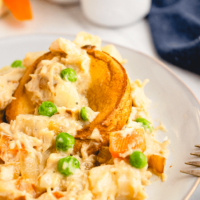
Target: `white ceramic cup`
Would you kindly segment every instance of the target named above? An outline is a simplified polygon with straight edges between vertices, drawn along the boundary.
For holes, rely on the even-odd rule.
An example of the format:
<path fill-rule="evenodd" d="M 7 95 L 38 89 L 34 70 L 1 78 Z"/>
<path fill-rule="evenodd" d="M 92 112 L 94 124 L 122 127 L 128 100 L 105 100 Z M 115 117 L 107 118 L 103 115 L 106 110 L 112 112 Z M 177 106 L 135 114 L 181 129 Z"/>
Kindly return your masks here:
<path fill-rule="evenodd" d="M 83 12 L 88 19 L 92 22 L 99 25 L 103 26 L 112 27 L 117 27 L 126 25 L 135 22 L 140 19 L 146 16 L 149 12 L 151 4 L 151 0 L 81 0 L 81 4 Z"/>

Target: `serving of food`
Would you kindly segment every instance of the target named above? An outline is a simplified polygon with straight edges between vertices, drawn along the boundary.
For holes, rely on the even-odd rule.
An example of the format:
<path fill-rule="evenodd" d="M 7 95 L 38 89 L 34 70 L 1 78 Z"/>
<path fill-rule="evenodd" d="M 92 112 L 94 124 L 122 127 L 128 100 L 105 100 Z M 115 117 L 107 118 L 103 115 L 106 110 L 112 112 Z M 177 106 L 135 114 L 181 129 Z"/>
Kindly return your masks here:
<path fill-rule="evenodd" d="M 23 61 L 16 60 L 9 66 L 0 69 L 0 132 L 1 136 L 0 147 L 1 154 L 0 175 L 0 199 L 52 200 L 56 199 L 65 200 L 100 200 L 129 199 L 142 200 L 148 198 L 144 188 L 151 183 L 149 179 L 154 174 L 165 181 L 166 177 L 164 171 L 166 160 L 169 154 L 168 148 L 169 140 L 160 142 L 155 139 L 156 131 L 164 127 L 154 127 L 148 109 L 151 102 L 144 94 L 144 87 L 148 80 L 143 82 L 139 80 L 131 81 L 123 65 L 126 61 L 121 56 L 116 48 L 112 45 L 101 47 L 101 38 L 80 31 L 73 42 L 62 37 L 50 43 L 49 52 L 39 52 L 27 53 Z"/>

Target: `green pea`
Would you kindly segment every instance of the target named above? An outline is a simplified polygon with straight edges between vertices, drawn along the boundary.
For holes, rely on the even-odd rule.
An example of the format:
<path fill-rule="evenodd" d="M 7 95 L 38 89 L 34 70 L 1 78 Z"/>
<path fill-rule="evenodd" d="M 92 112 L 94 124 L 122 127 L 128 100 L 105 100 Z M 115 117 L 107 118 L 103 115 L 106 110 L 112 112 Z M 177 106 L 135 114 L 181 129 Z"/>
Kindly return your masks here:
<path fill-rule="evenodd" d="M 69 80 L 71 82 L 75 82 L 77 79 L 77 75 L 75 71 L 71 68 L 67 68 L 67 69 L 62 70 L 60 74 L 62 79 L 67 80 Z"/>
<path fill-rule="evenodd" d="M 39 107 L 38 111 L 39 115 L 47 116 L 50 117 L 56 113 L 57 112 L 57 108 L 53 103 L 49 101 L 46 101 L 42 103 Z"/>
<path fill-rule="evenodd" d="M 152 124 L 147 120 L 144 118 L 138 118 L 134 121 L 141 123 L 142 123 L 142 125 L 145 129 L 146 130 L 150 132 L 151 134 L 153 132 L 154 128 Z"/>
<path fill-rule="evenodd" d="M 129 161 L 132 166 L 136 168 L 140 169 L 146 166 L 147 162 L 147 157 L 140 151 L 134 151 L 130 156 L 130 157 Z"/>
<path fill-rule="evenodd" d="M 71 148 L 73 148 L 73 147 L 75 143 L 75 138 L 69 134 L 64 132 L 62 132 L 58 134 L 56 138 L 56 149 L 62 151 L 66 151 Z"/>
<path fill-rule="evenodd" d="M 20 60 L 15 60 L 11 65 L 12 68 L 18 68 L 16 67 L 24 68 L 23 64 L 22 66 L 22 61 Z"/>
<path fill-rule="evenodd" d="M 84 121 L 88 121 L 89 119 L 89 112 L 90 112 L 88 108 L 86 107 L 82 107 L 80 113 L 81 117 L 83 120 Z"/>
<path fill-rule="evenodd" d="M 65 176 L 68 176 L 75 173 L 76 170 L 80 168 L 79 161 L 75 158 L 71 156 L 67 156 L 67 157 L 60 159 L 57 164 L 57 168 L 60 173 Z"/>

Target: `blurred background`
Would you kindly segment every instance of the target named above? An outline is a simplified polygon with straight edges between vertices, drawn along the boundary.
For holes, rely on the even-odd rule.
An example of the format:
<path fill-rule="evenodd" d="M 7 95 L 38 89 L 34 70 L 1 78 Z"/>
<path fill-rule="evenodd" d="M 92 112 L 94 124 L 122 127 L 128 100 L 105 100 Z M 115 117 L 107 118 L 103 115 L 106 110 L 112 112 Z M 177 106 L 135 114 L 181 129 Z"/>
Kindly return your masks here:
<path fill-rule="evenodd" d="M 78 32 L 83 31 L 100 36 L 103 40 L 137 50 L 162 61 L 190 88 L 200 101 L 200 98 L 200 34 L 200 0 L 122 0 L 0 0 L 0 39 L 4 39 L 4 37 L 36 33 L 55 33 L 76 35 Z M 200 196 L 200 188 L 199 186 L 191 198 L 191 200 L 197 200 Z"/>

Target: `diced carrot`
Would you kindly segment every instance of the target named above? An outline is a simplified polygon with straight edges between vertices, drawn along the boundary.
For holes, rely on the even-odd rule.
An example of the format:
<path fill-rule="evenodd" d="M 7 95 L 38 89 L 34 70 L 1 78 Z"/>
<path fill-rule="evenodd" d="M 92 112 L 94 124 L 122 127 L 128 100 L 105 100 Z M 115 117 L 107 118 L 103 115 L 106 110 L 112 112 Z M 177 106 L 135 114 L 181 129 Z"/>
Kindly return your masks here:
<path fill-rule="evenodd" d="M 9 142 L 13 140 L 14 139 L 10 137 L 5 135 L 1 135 L 0 138 L 0 157 L 3 161 L 7 161 L 7 159 L 12 157 L 12 158 L 16 157 L 19 151 L 19 149 L 16 144 L 15 147 L 12 149 L 10 149 L 10 147 Z"/>
<path fill-rule="evenodd" d="M 19 178 L 15 184 L 16 188 L 17 189 L 21 191 L 25 191 L 30 194 L 34 197 L 36 196 L 36 192 L 35 188 L 33 184 L 27 180 L 22 179 L 24 178 Z"/>
<path fill-rule="evenodd" d="M 53 193 L 54 196 L 58 199 L 63 197 L 64 195 L 61 193 L 56 191 L 56 192 Z"/>
<path fill-rule="evenodd" d="M 119 153 L 124 153 L 130 149 L 128 148 L 135 149 L 140 149 L 143 153 L 146 149 L 146 145 L 144 129 L 143 128 L 139 129 L 133 130 L 133 132 L 129 133 L 124 137 L 123 136 L 120 132 L 114 132 L 110 133 L 109 140 L 109 150 L 113 158 L 115 158 L 120 157 Z"/>
<path fill-rule="evenodd" d="M 154 172 L 160 174 L 162 174 L 164 172 L 164 168 L 166 160 L 164 157 L 157 155 L 151 155 L 148 160 L 149 169 L 150 167 L 153 171 Z"/>
<path fill-rule="evenodd" d="M 11 11 L 15 18 L 21 21 L 25 20 L 29 20 L 32 19 L 32 15 L 31 6 L 29 0 L 3 0 L 3 1 L 10 11 Z"/>

